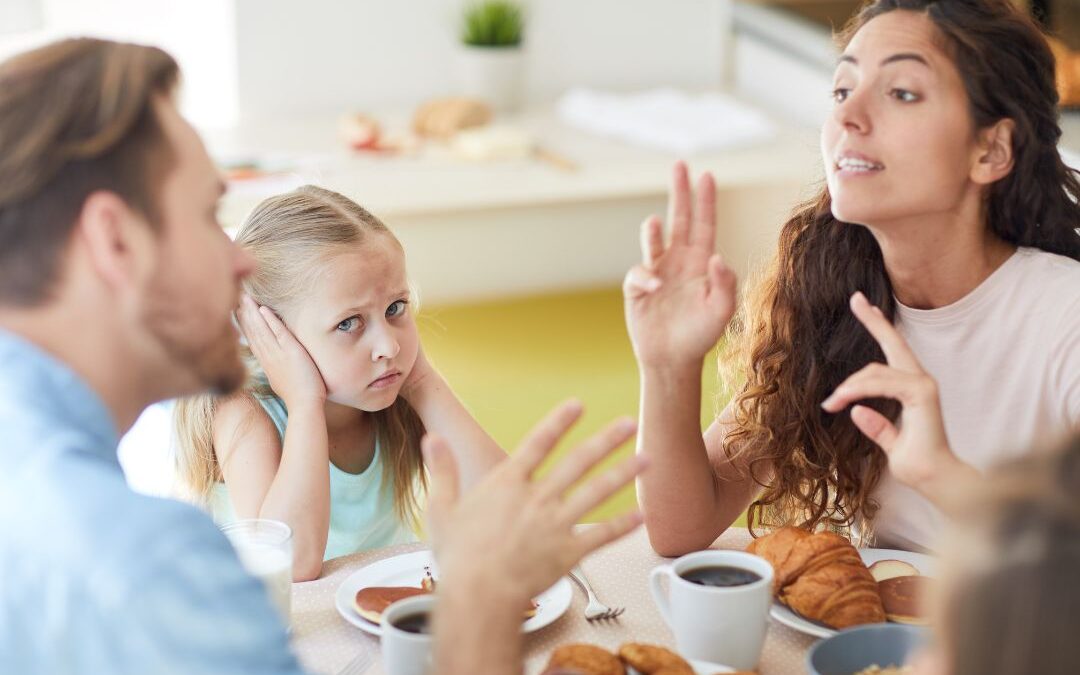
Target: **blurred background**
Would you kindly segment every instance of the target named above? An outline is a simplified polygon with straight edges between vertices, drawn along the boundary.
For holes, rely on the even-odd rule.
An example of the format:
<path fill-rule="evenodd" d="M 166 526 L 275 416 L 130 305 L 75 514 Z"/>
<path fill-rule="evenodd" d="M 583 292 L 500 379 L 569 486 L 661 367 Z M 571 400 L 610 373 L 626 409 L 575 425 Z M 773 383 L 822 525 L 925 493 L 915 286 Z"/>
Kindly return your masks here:
<path fill-rule="evenodd" d="M 718 248 L 739 273 L 744 289 L 772 250 L 778 228 L 797 201 L 813 194 L 821 179 L 816 130 L 831 106 L 831 75 L 837 54 L 830 35 L 862 4 L 857 0 L 539 0 L 515 4 L 517 12 L 456 0 L 186 0 L 0 0 L 0 58 L 63 36 L 88 35 L 155 44 L 175 55 L 183 70 L 182 110 L 199 129 L 231 185 L 220 218 L 232 230 L 261 198 L 310 182 L 341 191 L 383 219 L 403 242 L 422 301 L 419 322 L 426 351 L 483 425 L 508 450 L 555 403 L 572 395 L 584 401 L 587 413 L 572 438 L 580 438 L 616 416 L 637 414 L 638 378 L 622 316 L 621 277 L 638 259 L 638 227 L 649 213 L 664 213 L 669 168 L 677 158 L 715 174 L 719 185 Z M 134 488 L 162 495 L 172 490 L 168 403 L 151 407 L 121 445 L 121 460 Z M 1065 104 L 1080 103 L 1080 21 L 1080 1 L 1034 0 L 1023 5 L 1056 35 L 1062 77 L 1059 82 Z M 703 366 L 703 426 L 726 403 L 713 357 Z M 1065 108 L 1063 152 L 1080 151 L 1080 115 Z M 592 516 L 626 510 L 635 500 L 629 489 Z"/>

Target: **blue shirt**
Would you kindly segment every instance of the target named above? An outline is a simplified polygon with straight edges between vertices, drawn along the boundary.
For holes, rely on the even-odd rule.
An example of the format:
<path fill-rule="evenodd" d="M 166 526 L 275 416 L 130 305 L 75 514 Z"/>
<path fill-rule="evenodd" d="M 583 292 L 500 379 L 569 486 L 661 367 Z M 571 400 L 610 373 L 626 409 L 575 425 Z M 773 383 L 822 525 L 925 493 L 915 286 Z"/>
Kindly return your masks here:
<path fill-rule="evenodd" d="M 30 343 L 0 329 L 0 672 L 23 675 L 73 673 L 231 673 L 273 674 L 302 672 L 288 647 L 287 636 L 260 582 L 244 572 L 228 542 L 205 513 L 183 503 L 140 495 L 128 488 L 116 457 L 117 431 L 101 399 L 69 368 Z"/>

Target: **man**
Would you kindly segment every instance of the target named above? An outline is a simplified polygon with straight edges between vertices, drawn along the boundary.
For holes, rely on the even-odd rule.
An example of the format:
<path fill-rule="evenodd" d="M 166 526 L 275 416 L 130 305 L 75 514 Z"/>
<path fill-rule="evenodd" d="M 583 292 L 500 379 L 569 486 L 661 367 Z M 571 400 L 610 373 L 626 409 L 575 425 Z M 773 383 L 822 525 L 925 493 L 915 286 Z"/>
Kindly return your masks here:
<path fill-rule="evenodd" d="M 172 96 L 179 70 L 168 54 L 153 48 L 80 38 L 53 44 L 0 63 L 0 649 L 2 671 L 14 673 L 298 673 L 300 669 L 263 587 L 243 571 L 226 540 L 208 517 L 189 505 L 135 494 L 127 488 L 116 457 L 116 442 L 145 406 L 157 400 L 211 389 L 227 393 L 244 377 L 230 316 L 252 263 L 225 235 L 214 215 L 224 187 L 195 131 L 179 115 Z M 475 492 L 458 500 L 453 464 L 440 439 L 427 440 L 440 515 L 433 521 L 448 568 L 443 580 L 448 611 L 468 611 L 479 628 L 505 611 L 501 599 L 529 596 L 565 572 L 580 556 L 636 525 L 632 515 L 586 535 L 572 531 L 573 519 L 631 479 L 642 466 L 634 460 L 563 498 L 570 485 L 632 433 L 632 425 L 616 426 L 588 442 L 541 483 L 530 474 L 579 413 L 572 405 L 541 426 L 517 455 L 483 484 L 491 499 Z M 465 606 L 467 594 L 514 562 L 514 551 L 503 544 L 467 566 L 478 541 L 523 541 L 536 523 L 544 523 L 551 543 L 528 548 L 535 569 Z M 468 629 L 457 628 L 473 672 L 500 672 L 508 655 L 485 650 Z M 513 625 L 507 634 L 511 657 L 520 653 L 520 635 Z"/>
<path fill-rule="evenodd" d="M 194 130 L 181 118 L 171 98 L 178 75 L 176 63 L 161 50 L 92 40 L 69 40 L 18 56 L 0 66 L 0 430 L 0 589 L 0 663 L 11 673 L 220 672 L 291 673 L 300 671 L 262 587 L 242 570 L 224 537 L 194 507 L 137 495 L 127 488 L 115 454 L 118 437 L 151 401 L 208 388 L 230 390 L 244 378 L 230 317 L 251 262 L 227 237 L 213 215 L 224 187 Z"/>

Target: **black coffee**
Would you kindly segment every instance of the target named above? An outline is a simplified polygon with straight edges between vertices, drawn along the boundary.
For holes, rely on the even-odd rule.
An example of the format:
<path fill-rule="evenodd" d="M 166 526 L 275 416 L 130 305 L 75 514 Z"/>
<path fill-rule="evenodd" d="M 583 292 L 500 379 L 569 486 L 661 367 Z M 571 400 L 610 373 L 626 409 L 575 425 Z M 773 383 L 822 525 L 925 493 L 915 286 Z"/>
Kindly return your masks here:
<path fill-rule="evenodd" d="M 696 584 L 714 587 L 730 587 L 751 584 L 763 578 L 755 572 L 742 568 L 730 566 L 705 566 L 683 571 L 680 575 L 683 579 Z"/>
<path fill-rule="evenodd" d="M 430 633 L 429 620 L 429 616 L 427 612 L 419 612 L 421 613 L 411 614 L 397 618 L 392 622 L 394 626 L 403 631 L 411 633 L 422 634 L 426 634 Z"/>

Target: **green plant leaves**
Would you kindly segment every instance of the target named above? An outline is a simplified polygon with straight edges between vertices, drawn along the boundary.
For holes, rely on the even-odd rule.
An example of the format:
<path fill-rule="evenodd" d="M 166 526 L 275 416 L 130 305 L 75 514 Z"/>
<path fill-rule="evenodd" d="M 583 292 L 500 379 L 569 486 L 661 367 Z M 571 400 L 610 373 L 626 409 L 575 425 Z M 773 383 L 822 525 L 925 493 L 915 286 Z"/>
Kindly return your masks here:
<path fill-rule="evenodd" d="M 516 3 L 505 0 L 486 0 L 468 6 L 465 11 L 461 37 L 463 43 L 470 46 L 503 47 L 516 46 L 520 44 L 523 36 L 524 18 L 522 10 Z"/>

